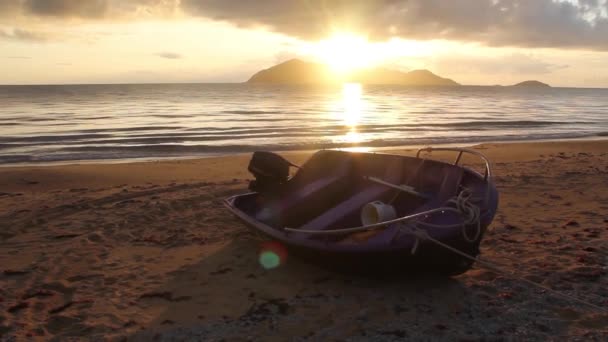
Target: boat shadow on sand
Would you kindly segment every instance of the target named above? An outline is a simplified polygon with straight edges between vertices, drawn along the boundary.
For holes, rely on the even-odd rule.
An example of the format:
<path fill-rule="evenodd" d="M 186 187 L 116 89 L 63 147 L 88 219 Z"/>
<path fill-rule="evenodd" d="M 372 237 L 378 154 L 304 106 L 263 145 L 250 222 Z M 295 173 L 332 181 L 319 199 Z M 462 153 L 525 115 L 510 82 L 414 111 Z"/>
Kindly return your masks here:
<path fill-rule="evenodd" d="M 144 311 L 158 314 L 145 326 L 140 326 L 140 331 L 129 336 L 127 340 L 140 341 L 155 339 L 166 340 L 199 339 L 258 340 L 270 337 L 280 340 L 296 336 L 319 340 L 331 340 L 351 337 L 363 339 L 372 338 L 482 338 L 486 336 L 498 336 L 515 329 L 531 317 L 519 310 L 507 310 L 491 298 L 499 297 L 496 289 L 487 281 L 472 286 L 468 285 L 471 276 L 465 275 L 457 278 L 437 277 L 426 275 L 373 278 L 337 273 L 309 264 L 290 255 L 284 265 L 268 271 L 258 264 L 257 257 L 261 241 L 248 232 L 241 232 L 238 237 L 198 262 L 172 272 L 172 278 L 156 290 L 142 295 L 138 304 L 148 308 Z M 496 277 L 491 273 L 472 270 L 472 278 Z"/>

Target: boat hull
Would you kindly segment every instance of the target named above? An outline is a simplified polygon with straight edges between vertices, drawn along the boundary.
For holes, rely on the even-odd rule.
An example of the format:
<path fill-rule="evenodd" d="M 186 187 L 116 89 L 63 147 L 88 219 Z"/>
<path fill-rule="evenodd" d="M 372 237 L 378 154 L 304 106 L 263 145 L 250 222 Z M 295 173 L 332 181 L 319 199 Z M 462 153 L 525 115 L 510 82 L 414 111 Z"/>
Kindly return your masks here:
<path fill-rule="evenodd" d="M 415 237 L 407 234 L 395 227 L 381 228 L 377 237 L 359 243 L 351 242 L 346 243 L 332 235 L 325 236 L 313 236 L 296 232 L 289 232 L 283 229 L 283 222 L 272 224 L 259 219 L 255 214 L 260 209 L 252 209 L 265 197 L 255 192 L 234 196 L 225 200 L 226 207 L 249 227 L 264 234 L 268 240 L 277 241 L 286 247 L 288 253 L 333 270 L 350 273 L 382 275 L 393 275 L 417 273 L 429 273 L 445 275 L 455 275 L 467 271 L 473 265 L 472 261 L 427 240 L 417 242 Z M 498 195 L 495 187 L 491 181 L 483 180 L 484 176 L 471 170 L 467 170 L 469 184 L 485 184 L 485 187 L 477 189 L 479 193 L 488 193 L 482 209 L 478 223 L 465 226 L 465 232 L 480 230 L 475 239 L 466 238 L 462 227 L 446 230 L 429 230 L 434 238 L 473 257 L 479 255 L 479 245 L 488 226 L 492 221 L 497 207 Z M 444 215 L 428 222 L 435 224 L 453 224 L 454 216 Z M 347 220 L 334 220 L 337 226 L 328 225 L 319 229 L 337 229 L 350 227 Z M 404 159 L 406 164 L 417 158 L 389 155 L 385 155 L 388 160 Z M 351 199 L 345 195 L 332 210 Z M 355 158 L 366 158 L 359 155 Z M 373 158 L 379 158 L 375 153 Z M 388 233 L 392 228 L 394 233 Z"/>
<path fill-rule="evenodd" d="M 280 242 L 287 250 L 289 256 L 295 256 L 314 264 L 330 270 L 349 274 L 383 276 L 401 276 L 413 273 L 420 274 L 434 274 L 451 276 L 463 273 L 470 269 L 474 263 L 470 260 L 459 256 L 450 251 L 429 242 L 421 242 L 416 251 L 412 253 L 412 246 L 370 251 L 348 250 L 338 250 L 330 244 L 323 246 L 312 246 L 299 241 L 283 237 L 269 230 L 263 225 L 244 218 L 242 213 L 231 204 L 240 196 L 236 196 L 225 200 L 226 207 L 249 228 L 256 232 L 261 232 L 267 240 Z M 461 238 L 441 241 L 470 255 L 475 256 L 479 255 L 479 242 L 472 244 Z M 487 227 L 481 227 L 483 235 Z"/>

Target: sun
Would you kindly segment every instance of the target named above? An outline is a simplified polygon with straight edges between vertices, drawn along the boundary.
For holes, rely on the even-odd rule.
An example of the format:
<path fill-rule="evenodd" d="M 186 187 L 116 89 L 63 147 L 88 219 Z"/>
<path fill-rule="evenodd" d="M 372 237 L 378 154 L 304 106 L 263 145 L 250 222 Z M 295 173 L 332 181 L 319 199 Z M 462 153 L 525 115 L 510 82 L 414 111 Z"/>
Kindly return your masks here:
<path fill-rule="evenodd" d="M 405 59 L 409 59 L 409 65 L 425 58 L 429 58 L 443 51 L 451 51 L 452 46 L 442 41 L 422 41 L 408 40 L 394 37 L 384 41 L 369 41 L 366 36 L 346 31 L 336 31 L 327 38 L 304 46 L 302 54 L 310 56 L 328 66 L 335 79 L 343 79 L 353 72 L 358 70 L 399 64 Z"/>
<path fill-rule="evenodd" d="M 372 45 L 365 37 L 349 33 L 336 33 L 328 38 L 320 41 L 317 46 L 317 57 L 333 71 L 338 74 L 345 74 L 360 69 L 368 68 L 374 66 L 381 60 L 381 56 L 375 53 Z"/>

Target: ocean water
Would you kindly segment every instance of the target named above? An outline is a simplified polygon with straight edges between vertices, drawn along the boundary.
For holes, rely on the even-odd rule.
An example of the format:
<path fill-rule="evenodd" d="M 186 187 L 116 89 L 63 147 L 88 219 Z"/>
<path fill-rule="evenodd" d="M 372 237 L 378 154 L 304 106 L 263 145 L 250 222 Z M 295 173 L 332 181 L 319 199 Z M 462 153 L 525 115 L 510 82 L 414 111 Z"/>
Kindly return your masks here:
<path fill-rule="evenodd" d="M 421 88 L 393 86 L 372 86 L 352 84 L 325 87 L 236 84 L 162 84 L 158 85 L 64 85 L 42 86 L 0 86 L 0 164 L 109 159 L 168 158 L 249 152 L 260 149 L 276 151 L 355 147 L 376 147 L 496 141 L 579 138 L 608 135 L 608 89 L 481 87 L 474 86 Z"/>

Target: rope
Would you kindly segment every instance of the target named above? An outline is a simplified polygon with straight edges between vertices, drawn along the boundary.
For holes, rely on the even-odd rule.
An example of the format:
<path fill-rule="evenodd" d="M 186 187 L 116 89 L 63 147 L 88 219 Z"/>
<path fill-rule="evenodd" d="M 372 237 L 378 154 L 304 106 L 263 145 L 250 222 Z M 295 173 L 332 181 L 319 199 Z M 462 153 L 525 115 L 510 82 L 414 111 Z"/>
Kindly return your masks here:
<path fill-rule="evenodd" d="M 436 228 L 452 228 L 462 226 L 462 234 L 465 241 L 472 243 L 476 242 L 480 237 L 482 231 L 480 219 L 480 211 L 479 207 L 473 204 L 470 200 L 473 194 L 471 190 L 467 188 L 464 188 L 457 197 L 455 197 L 447 201 L 448 204 L 454 205 L 463 218 L 462 224 L 446 225 L 440 225 L 428 223 L 420 221 L 416 222 L 419 225 Z M 472 225 L 475 224 L 475 232 L 472 237 L 467 234 L 467 225 Z"/>
<path fill-rule="evenodd" d="M 608 309 L 599 306 L 576 297 L 554 290 L 551 288 L 517 275 L 511 271 L 506 271 L 496 264 L 491 262 L 480 259 L 463 252 L 436 239 L 432 238 L 427 231 L 416 227 L 408 226 L 402 226 L 401 230 L 405 233 L 412 235 L 418 240 L 426 240 L 430 241 L 463 257 L 473 261 L 489 269 L 521 281 L 533 286 L 544 290 L 558 297 L 591 307 L 601 312 L 608 313 Z"/>

